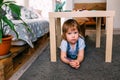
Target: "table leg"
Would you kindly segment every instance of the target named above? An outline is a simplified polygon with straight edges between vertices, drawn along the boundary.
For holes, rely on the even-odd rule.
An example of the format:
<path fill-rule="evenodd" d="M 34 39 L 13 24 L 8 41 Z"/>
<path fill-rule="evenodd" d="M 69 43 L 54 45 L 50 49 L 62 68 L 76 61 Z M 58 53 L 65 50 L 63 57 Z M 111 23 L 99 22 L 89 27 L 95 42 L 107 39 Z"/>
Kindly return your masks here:
<path fill-rule="evenodd" d="M 51 60 L 52 62 L 56 62 L 56 36 L 55 32 L 56 34 L 55 29 L 55 19 L 51 17 L 49 18 L 50 22 L 50 26 L 49 24 L 50 28 L 50 52 Z"/>
<path fill-rule="evenodd" d="M 106 32 L 106 49 L 105 62 L 111 62 L 112 56 L 112 47 L 113 33 L 113 17 L 107 17 L 106 20 L 107 24 L 106 22 L 106 29 L 107 27 Z"/>
<path fill-rule="evenodd" d="M 61 42 L 61 20 L 62 19 L 58 18 L 56 20 L 56 27 L 57 39 L 57 47 L 59 47 Z"/>
<path fill-rule="evenodd" d="M 100 40 L 101 34 L 101 17 L 98 17 L 96 23 L 96 48 L 100 48 L 100 46 L 101 38 Z"/>

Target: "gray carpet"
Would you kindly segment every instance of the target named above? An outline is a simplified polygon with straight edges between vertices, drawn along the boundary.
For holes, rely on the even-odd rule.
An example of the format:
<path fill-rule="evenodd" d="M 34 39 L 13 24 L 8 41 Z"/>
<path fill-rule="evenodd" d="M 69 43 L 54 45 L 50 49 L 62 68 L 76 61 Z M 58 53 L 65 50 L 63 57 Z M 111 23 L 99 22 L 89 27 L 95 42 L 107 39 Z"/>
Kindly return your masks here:
<path fill-rule="evenodd" d="M 85 51 L 85 57 L 84 61 L 81 65 L 81 67 L 77 70 L 76 70 L 65 64 L 61 62 L 59 56 L 60 51 L 58 48 L 57 53 L 57 62 L 53 63 L 54 62 L 50 62 L 50 49 L 48 45 L 45 50 L 43 52 L 29 68 L 21 77 L 19 80 L 120 80 L 120 42 L 120 35 L 114 35 L 113 38 L 113 52 L 112 63 L 105 63 L 105 44 L 105 35 L 102 35 L 101 42 L 101 48 L 95 48 L 95 39 L 92 38 L 92 36 L 86 38 L 86 46 L 87 44 Z"/>

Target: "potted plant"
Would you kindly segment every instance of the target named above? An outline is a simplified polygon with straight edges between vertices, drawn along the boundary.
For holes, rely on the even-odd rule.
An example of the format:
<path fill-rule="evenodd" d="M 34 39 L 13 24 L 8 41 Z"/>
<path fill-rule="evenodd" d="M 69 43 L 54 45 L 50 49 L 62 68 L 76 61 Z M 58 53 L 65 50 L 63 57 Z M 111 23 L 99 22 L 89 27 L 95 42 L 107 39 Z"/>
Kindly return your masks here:
<path fill-rule="evenodd" d="M 27 31 L 30 31 L 29 27 L 27 27 L 28 25 L 20 18 L 21 14 L 20 7 L 17 5 L 16 5 L 14 1 L 8 1 L 0 0 L 0 56 L 3 56 L 8 54 L 9 53 L 9 49 L 10 49 L 11 45 L 12 36 L 11 36 L 7 34 L 5 34 L 5 29 L 3 28 L 7 26 L 4 25 L 6 25 L 13 31 L 14 31 L 18 39 L 18 37 L 19 37 L 17 32 L 16 32 L 14 23 L 9 19 L 7 18 L 6 13 L 7 13 L 5 9 L 3 9 L 3 6 L 8 7 L 11 11 L 13 13 L 17 16 L 17 19 L 21 20 L 25 26 Z M 5 39 L 9 39 L 11 41 L 8 41 Z M 5 43 L 6 41 L 8 43 Z M 6 47 L 7 45 L 8 47 L 8 48 Z M 4 51 L 6 52 L 2 52 L 4 53 L 1 52 Z M 3 41 L 5 40 L 5 42 Z M 4 50 L 8 50 L 6 51 Z"/>

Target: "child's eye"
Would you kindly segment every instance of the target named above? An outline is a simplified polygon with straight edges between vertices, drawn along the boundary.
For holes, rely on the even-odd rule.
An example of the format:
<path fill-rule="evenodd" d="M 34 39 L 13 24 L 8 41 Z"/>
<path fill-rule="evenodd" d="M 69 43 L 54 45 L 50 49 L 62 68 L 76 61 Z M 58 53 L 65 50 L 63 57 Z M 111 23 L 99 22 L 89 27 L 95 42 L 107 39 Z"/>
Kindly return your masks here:
<path fill-rule="evenodd" d="M 67 33 L 70 35 L 72 33 Z"/>
<path fill-rule="evenodd" d="M 74 34 L 77 34 L 79 32 L 74 32 Z"/>

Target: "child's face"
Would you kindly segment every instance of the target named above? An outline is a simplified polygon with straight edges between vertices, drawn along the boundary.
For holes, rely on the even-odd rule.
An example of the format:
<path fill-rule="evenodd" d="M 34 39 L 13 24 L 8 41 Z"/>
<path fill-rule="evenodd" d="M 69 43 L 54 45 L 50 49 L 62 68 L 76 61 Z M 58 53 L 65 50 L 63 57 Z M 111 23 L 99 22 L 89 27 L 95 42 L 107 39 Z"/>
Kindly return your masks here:
<path fill-rule="evenodd" d="M 66 34 L 66 38 L 69 43 L 74 44 L 76 43 L 79 37 L 79 33 L 77 29 L 78 28 L 73 27 L 75 28 L 69 28 Z"/>

